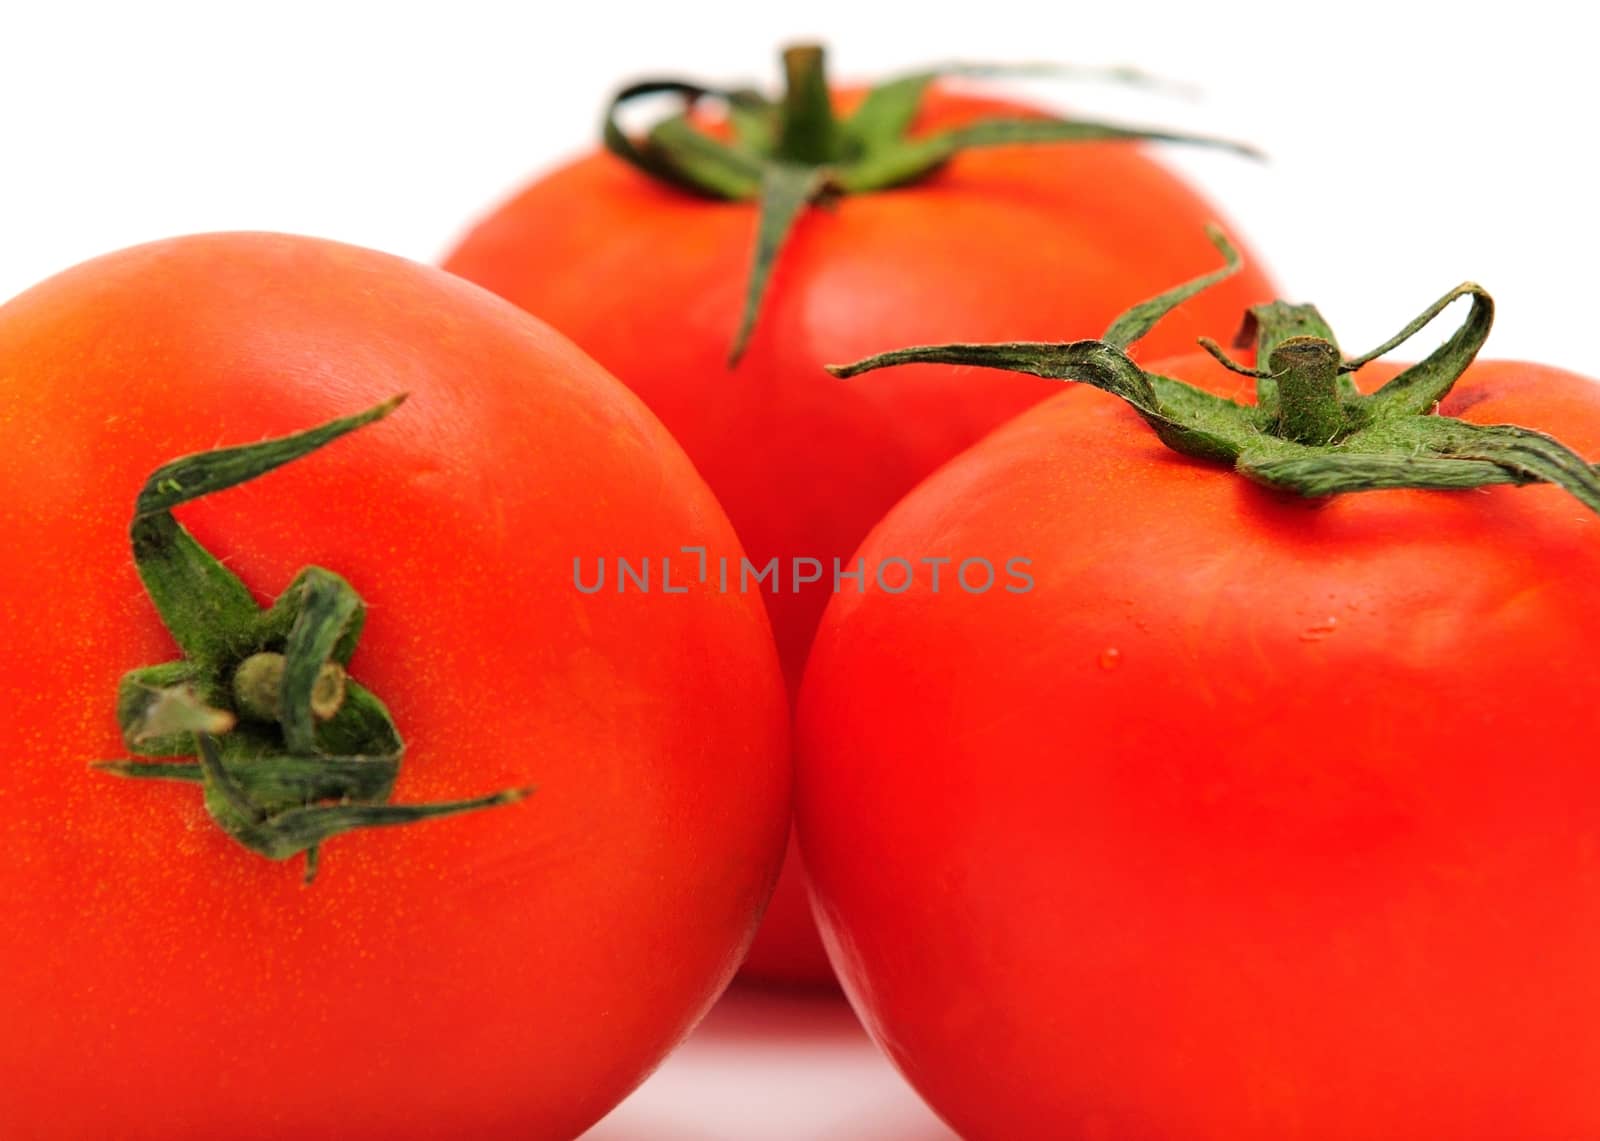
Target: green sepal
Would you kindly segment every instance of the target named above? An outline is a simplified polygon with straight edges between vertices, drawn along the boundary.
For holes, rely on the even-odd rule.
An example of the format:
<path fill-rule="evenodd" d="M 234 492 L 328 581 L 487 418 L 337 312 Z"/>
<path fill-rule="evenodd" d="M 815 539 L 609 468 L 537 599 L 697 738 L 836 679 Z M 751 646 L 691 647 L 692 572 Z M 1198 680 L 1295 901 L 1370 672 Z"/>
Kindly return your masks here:
<path fill-rule="evenodd" d="M 1252 158 L 1262 157 L 1253 147 L 1226 139 L 1092 121 L 1051 118 L 1006 118 L 996 117 L 879 147 L 839 171 L 835 180 L 844 193 L 863 193 L 891 189 L 926 178 L 965 150 L 1004 146 L 1111 141 L 1177 143 L 1227 150 Z"/>
<path fill-rule="evenodd" d="M 326 576 L 344 584 L 342 578 L 322 568 L 306 567 L 300 570 L 268 609 L 258 614 L 251 641 L 259 647 L 281 649 L 287 641 L 300 613 L 308 581 L 314 577 Z M 328 655 L 328 659 L 348 668 L 364 627 L 366 615 L 365 605 L 351 587 L 349 594 L 355 603 L 355 608 L 347 618 L 345 627 Z"/>
<path fill-rule="evenodd" d="M 759 194 L 761 166 L 744 147 L 727 144 L 701 131 L 690 121 L 688 113 L 703 98 L 718 98 L 731 104 L 740 102 L 745 130 L 751 130 L 756 112 L 747 97 L 679 80 L 653 80 L 632 84 L 615 93 L 607 108 L 601 125 L 604 148 L 645 175 L 688 193 L 713 198 L 740 200 L 752 198 Z M 684 100 L 684 110 L 655 124 L 642 144 L 636 144 L 622 128 L 618 116 L 627 103 L 664 94 L 674 95 Z"/>
<path fill-rule="evenodd" d="M 346 679 L 344 700 L 338 712 L 331 718 L 316 725 L 316 754 L 323 756 L 385 756 L 394 758 L 397 766 L 405 748 L 388 709 L 376 695 L 352 679 Z"/>
<path fill-rule="evenodd" d="M 232 713 L 217 707 L 224 699 L 214 692 L 210 677 L 195 661 L 181 660 L 130 671 L 119 681 L 116 714 L 126 748 L 143 756 L 192 756 L 194 732 L 223 732 L 231 727 Z"/>
<path fill-rule="evenodd" d="M 327 840 L 355 829 L 401 825 L 520 802 L 534 790 L 530 788 L 512 788 L 482 797 L 422 804 L 348 803 L 296 805 L 277 810 L 262 807 L 251 798 L 244 786 L 234 779 L 224 765 L 216 739 L 201 733 L 197 738 L 207 810 L 222 829 L 251 851 L 275 861 L 307 854 L 305 881 L 310 882 L 317 870 L 316 849 Z"/>
<path fill-rule="evenodd" d="M 753 331 L 774 266 L 804 209 L 813 201 L 827 173 L 819 168 L 774 162 L 765 169 L 762 178 L 761 208 L 758 215 L 758 235 L 739 325 L 730 348 L 729 364 L 736 364 L 745 350 Z"/>
<path fill-rule="evenodd" d="M 1262 431 L 1261 419 L 1256 410 L 1140 368 L 1126 351 L 1170 311 L 1205 288 L 1238 272 L 1243 264 L 1238 252 L 1220 229 L 1210 227 L 1207 235 L 1225 261 L 1221 267 L 1130 308 L 1111 324 L 1104 339 L 1061 343 L 1028 342 L 923 346 L 888 351 L 848 365 L 827 367 L 829 372 L 844 379 L 878 368 L 914 363 L 947 363 L 1028 373 L 1048 379 L 1084 383 L 1119 397 L 1132 407 L 1170 447 L 1190 455 L 1230 462 Z"/>
<path fill-rule="evenodd" d="M 928 89 L 941 75 L 936 69 L 891 78 L 869 89 L 856 109 L 840 126 L 841 156 L 846 163 L 858 162 L 866 156 L 895 146 L 911 129 Z"/>
<path fill-rule="evenodd" d="M 210 738 L 218 743 L 220 762 L 229 779 L 241 789 L 248 799 L 268 813 L 330 801 L 383 801 L 391 795 L 398 766 L 392 758 L 336 757 L 306 757 L 241 749 L 227 738 Z M 194 761 L 100 762 L 93 767 L 129 778 L 172 780 L 203 784 L 207 780 L 205 769 Z"/>
<path fill-rule="evenodd" d="M 253 444 L 228 447 L 181 457 L 161 466 L 148 479 L 135 500 L 135 520 L 161 515 L 184 503 L 244 483 L 312 453 L 343 436 L 386 417 L 403 403 L 407 395 L 400 394 L 359 414 L 332 420 L 311 429 Z"/>
<path fill-rule="evenodd" d="M 312 707 L 312 692 L 320 671 L 329 660 L 352 620 L 363 608 L 361 601 L 347 582 L 335 575 L 317 568 L 308 568 L 298 587 L 299 612 L 284 643 L 285 669 L 281 685 L 281 729 L 286 750 L 294 754 L 313 754 L 319 751 Z"/>
<path fill-rule="evenodd" d="M 777 146 L 779 134 L 783 126 L 779 110 L 758 92 L 750 89 L 737 89 L 722 92 L 735 141 L 742 150 L 759 154 L 771 153 Z"/>
<path fill-rule="evenodd" d="M 239 655 L 258 610 L 254 598 L 240 579 L 207 552 L 172 515 L 164 513 L 136 518 L 131 527 L 133 558 L 140 578 L 163 623 L 185 657 L 206 673 Z"/>
<path fill-rule="evenodd" d="M 711 197 L 741 199 L 759 195 L 763 167 L 741 152 L 737 146 L 712 138 L 693 124 L 686 115 L 677 115 L 664 120 L 651 129 L 648 138 L 648 153 L 659 156 L 689 184 L 706 189 Z"/>
<path fill-rule="evenodd" d="M 333 718 L 317 727 L 317 748 L 300 754 L 286 752 L 280 729 L 241 721 L 230 732 L 203 734 L 216 743 L 219 762 L 260 811 L 269 815 L 291 807 L 340 800 L 385 800 L 392 794 L 405 748 L 382 701 L 353 681 L 347 688 L 345 702 Z M 205 769 L 195 763 L 132 762 L 102 762 L 95 767 L 121 775 L 202 781 Z M 197 730 L 183 737 L 184 751 L 154 754 L 147 745 L 133 750 L 140 755 L 195 756 Z"/>
<path fill-rule="evenodd" d="M 1312 497 L 1386 488 L 1468 490 L 1490 485 L 1525 485 L 1549 481 L 1562 487 L 1590 509 L 1600 513 L 1600 474 L 1580 456 L 1547 434 L 1509 425 L 1477 425 L 1446 417 L 1419 415 L 1386 422 L 1352 435 L 1324 454 L 1278 447 L 1279 440 L 1242 453 L 1236 463 L 1240 472 L 1258 483 Z"/>
<path fill-rule="evenodd" d="M 1173 310 L 1196 295 L 1238 273 L 1243 267 L 1242 257 L 1220 227 L 1208 224 L 1205 235 L 1223 258 L 1224 264 L 1218 268 L 1132 306 L 1113 321 L 1101 339 L 1114 347 L 1125 350 L 1144 337 L 1156 324 Z"/>
<path fill-rule="evenodd" d="M 1405 342 L 1460 297 L 1471 297 L 1469 312 L 1463 324 L 1427 357 L 1398 374 L 1369 396 L 1358 398 L 1359 421 L 1365 423 L 1429 413 L 1436 407 L 1479 353 L 1489 334 L 1495 312 L 1490 294 L 1474 283 L 1464 283 L 1444 295 L 1388 342 L 1369 353 L 1346 362 L 1345 369 L 1351 372 Z"/>

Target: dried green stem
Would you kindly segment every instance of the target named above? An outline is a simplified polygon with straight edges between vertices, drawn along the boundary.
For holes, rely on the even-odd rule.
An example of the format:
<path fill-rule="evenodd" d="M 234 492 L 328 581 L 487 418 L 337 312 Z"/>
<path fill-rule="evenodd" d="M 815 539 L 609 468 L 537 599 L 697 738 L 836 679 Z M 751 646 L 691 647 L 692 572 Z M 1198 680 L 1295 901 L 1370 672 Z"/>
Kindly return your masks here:
<path fill-rule="evenodd" d="M 781 125 L 775 156 L 779 160 L 796 164 L 821 165 L 837 159 L 837 126 L 832 106 L 832 97 L 827 81 L 824 48 L 815 44 L 789 46 L 782 54 L 786 83 L 782 106 Z"/>
<path fill-rule="evenodd" d="M 784 51 L 785 90 L 777 101 L 743 89 L 718 88 L 679 79 L 651 79 L 629 85 L 616 94 L 605 112 L 602 133 L 606 149 L 645 175 L 689 194 L 757 204 L 756 250 L 740 317 L 730 346 L 729 365 L 738 363 L 757 324 L 772 270 L 790 234 L 809 208 L 833 196 L 877 193 L 930 178 L 962 151 L 986 147 L 1110 141 L 1168 142 L 1213 147 L 1259 158 L 1255 149 L 1227 140 L 1140 127 L 1045 116 L 991 116 L 931 133 L 913 134 L 913 125 L 929 88 L 943 76 L 989 77 L 1016 74 L 1045 74 L 1147 84 L 1151 78 L 1128 69 L 1085 69 L 1027 64 L 1014 67 L 957 63 L 892 78 L 870 89 L 852 115 L 839 118 L 827 82 L 824 49 L 807 43 Z M 630 103 L 664 95 L 682 104 L 636 139 L 621 127 L 620 116 Z M 709 98 L 726 107 L 732 137 L 690 115 L 696 106 Z"/>
<path fill-rule="evenodd" d="M 1170 449 L 1198 459 L 1230 464 L 1243 476 L 1270 487 L 1312 497 L 1386 488 L 1457 490 L 1496 484 L 1554 483 L 1600 514 L 1600 477 L 1594 467 L 1550 436 L 1512 425 L 1477 425 L 1435 414 L 1439 403 L 1476 357 L 1492 325 L 1493 305 L 1487 293 L 1471 282 L 1450 291 L 1376 351 L 1345 361 L 1328 327 L 1314 308 L 1278 302 L 1253 308 L 1241 333 L 1254 341 L 1259 368 L 1234 363 L 1213 341 L 1200 343 L 1230 369 L 1258 379 L 1257 403 L 1250 405 L 1215 397 L 1192 385 L 1142 370 L 1125 351 L 1179 302 L 1238 269 L 1237 254 L 1217 235 L 1212 235 L 1227 265 L 1129 310 L 1113 323 L 1103 340 L 1066 343 L 954 344 L 891 350 L 829 371 L 842 377 L 902 364 L 939 363 L 989 367 L 1090 384 L 1122 399 L 1138 413 Z M 1360 394 L 1348 374 L 1404 342 L 1461 297 L 1472 299 L 1465 321 L 1438 349 L 1369 395 Z"/>
<path fill-rule="evenodd" d="M 1341 362 L 1337 348 L 1325 340 L 1308 336 L 1289 338 L 1271 351 L 1267 371 L 1277 384 L 1279 401 L 1278 433 L 1282 438 L 1309 445 L 1326 445 L 1339 436 L 1346 422 L 1338 385 Z"/>
<path fill-rule="evenodd" d="M 405 748 L 384 704 L 345 673 L 364 624 L 365 607 L 348 581 L 328 571 L 307 566 L 269 609 L 260 610 L 247 586 L 193 538 L 171 514 L 172 507 L 250 480 L 299 459 L 392 412 L 404 398 L 398 397 L 369 410 L 292 436 L 185 457 L 157 469 L 138 496 L 131 531 L 136 568 L 163 621 L 185 657 L 130 672 L 120 684 L 116 711 L 128 749 L 143 757 L 192 757 L 198 761 L 109 762 L 95 766 L 114 775 L 200 783 L 208 813 L 222 830 L 255 853 L 276 860 L 305 852 L 308 880 L 317 866 L 317 848 L 327 838 L 357 828 L 404 823 L 514 802 L 525 794 L 520 788 L 470 800 L 417 805 L 388 805 Z"/>

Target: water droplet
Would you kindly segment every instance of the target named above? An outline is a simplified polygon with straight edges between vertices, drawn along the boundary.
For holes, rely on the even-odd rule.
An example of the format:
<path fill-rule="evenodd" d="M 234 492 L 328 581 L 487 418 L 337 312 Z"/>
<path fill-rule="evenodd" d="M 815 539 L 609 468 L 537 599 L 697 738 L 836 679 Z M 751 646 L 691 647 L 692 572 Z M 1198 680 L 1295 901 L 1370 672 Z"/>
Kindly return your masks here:
<path fill-rule="evenodd" d="M 1108 647 L 1101 652 L 1098 659 L 1098 664 L 1102 670 L 1109 671 L 1116 669 L 1120 663 L 1121 657 L 1120 651 L 1114 647 Z"/>
<path fill-rule="evenodd" d="M 1307 628 L 1300 633 L 1301 640 L 1308 641 L 1319 641 L 1336 632 L 1338 625 L 1338 617 L 1330 615 L 1319 622 Z"/>

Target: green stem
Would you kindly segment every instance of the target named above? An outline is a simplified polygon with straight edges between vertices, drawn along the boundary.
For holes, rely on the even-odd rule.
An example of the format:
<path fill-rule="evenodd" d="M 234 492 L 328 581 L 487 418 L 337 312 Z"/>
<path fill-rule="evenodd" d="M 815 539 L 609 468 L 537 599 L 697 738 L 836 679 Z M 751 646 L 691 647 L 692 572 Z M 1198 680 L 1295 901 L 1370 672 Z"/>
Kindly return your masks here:
<path fill-rule="evenodd" d="M 1497 484 L 1550 483 L 1562 487 L 1592 511 L 1600 514 L 1600 471 L 1550 436 L 1513 425 L 1476 425 L 1436 414 L 1436 407 L 1471 363 L 1488 334 L 1494 311 L 1489 295 L 1472 282 L 1453 289 L 1374 353 L 1344 361 L 1331 332 L 1313 307 L 1278 303 L 1253 309 L 1242 333 L 1255 335 L 1259 369 L 1234 363 L 1217 344 L 1201 337 L 1201 344 L 1229 369 L 1258 378 L 1260 403 L 1252 405 L 1221 398 L 1186 382 L 1143 370 L 1126 351 L 1180 300 L 1225 274 L 1214 272 L 1130 309 L 1115 321 L 1101 341 L 934 345 L 892 350 L 828 371 L 842 377 L 900 364 L 935 363 L 997 368 L 1092 385 L 1124 400 L 1171 450 L 1196 459 L 1229 464 L 1242 476 L 1272 488 L 1311 497 L 1390 488 L 1461 490 Z M 1411 337 L 1459 297 L 1472 298 L 1466 320 L 1438 349 L 1369 396 L 1359 393 L 1347 373 Z M 1233 271 L 1238 265 L 1224 239 L 1212 236 Z"/>
<path fill-rule="evenodd" d="M 838 127 L 827 82 L 824 49 L 815 43 L 786 47 L 782 56 L 786 82 L 776 158 L 795 164 L 820 165 L 834 161 L 838 156 Z"/>
<path fill-rule="evenodd" d="M 115 762 L 95 766 L 118 776 L 199 782 L 207 811 L 219 828 L 255 853 L 275 860 L 305 852 L 309 879 L 322 841 L 357 828 L 394 825 L 515 803 L 527 794 L 519 788 L 475 798 L 428 804 L 389 804 L 405 748 L 384 703 L 345 674 L 365 621 L 365 606 L 352 586 L 336 573 L 305 567 L 270 608 L 261 610 L 248 587 L 178 523 L 171 509 L 294 462 L 393 411 L 402 398 L 295 435 L 183 457 L 156 470 L 138 495 L 131 533 L 136 569 L 183 659 L 129 672 L 118 687 L 117 716 L 130 751 L 146 757 L 196 756 L 199 764 Z"/>
<path fill-rule="evenodd" d="M 736 365 L 746 349 L 755 327 L 764 294 L 782 249 L 803 213 L 825 181 L 825 170 L 819 167 L 774 163 L 764 172 L 756 242 L 740 320 L 731 345 L 728 359 L 730 366 Z"/>
<path fill-rule="evenodd" d="M 282 720 L 284 707 L 283 697 L 286 657 L 282 653 L 263 651 L 248 656 L 234 671 L 232 690 L 238 712 L 259 722 L 273 723 Z M 344 701 L 346 673 L 337 661 L 325 660 L 318 667 L 310 694 L 309 707 L 315 721 L 326 721 L 338 712 Z"/>
<path fill-rule="evenodd" d="M 235 707 L 240 715 L 262 723 L 271 724 L 277 722 L 282 713 L 282 683 L 284 671 L 284 655 L 278 652 L 262 651 L 246 657 L 234 671 L 231 688 Z"/>
<path fill-rule="evenodd" d="M 824 48 L 808 43 L 784 50 L 785 92 L 773 101 L 754 91 L 713 87 L 679 79 L 650 79 L 629 85 L 615 95 L 604 115 L 602 133 L 606 150 L 652 179 L 696 196 L 758 205 L 757 248 L 728 362 L 736 365 L 759 318 L 768 276 L 793 225 L 812 207 L 840 196 L 883 192 L 931 178 L 962 151 L 990 147 L 1109 141 L 1186 143 L 1260 157 L 1252 148 L 1227 140 L 1139 127 L 1041 116 L 989 116 L 931 133 L 911 133 L 928 89 L 941 77 L 1041 74 L 1038 64 L 1016 67 L 952 64 L 895 77 L 872 87 L 849 116 L 836 117 L 828 88 Z M 681 105 L 636 138 L 624 131 L 619 118 L 627 104 L 664 95 L 674 96 Z M 725 106 L 730 130 L 710 130 L 691 111 L 707 98 Z M 1119 71 L 1094 75 L 1125 82 L 1147 82 L 1146 76 Z M 1053 66 L 1042 70 L 1047 74 L 1074 74 L 1074 69 Z"/>
<path fill-rule="evenodd" d="M 1280 437 L 1313 446 L 1327 445 L 1338 437 L 1344 425 L 1344 412 L 1339 396 L 1340 354 L 1327 340 L 1309 336 L 1289 338 L 1271 351 L 1267 367 L 1278 385 L 1278 424 Z"/>

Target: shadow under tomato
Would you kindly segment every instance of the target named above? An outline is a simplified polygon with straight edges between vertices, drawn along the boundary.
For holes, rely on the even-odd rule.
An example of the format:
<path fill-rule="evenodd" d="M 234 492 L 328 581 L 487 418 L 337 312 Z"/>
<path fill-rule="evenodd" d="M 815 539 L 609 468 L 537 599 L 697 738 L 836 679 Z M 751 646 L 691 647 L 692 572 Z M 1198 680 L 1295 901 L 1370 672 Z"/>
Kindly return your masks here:
<path fill-rule="evenodd" d="M 696 1032 L 696 1038 L 711 1042 L 765 1042 L 846 1043 L 867 1042 L 866 1035 L 842 993 L 836 990 L 794 990 L 741 984 L 730 988 L 718 1002 Z"/>
<path fill-rule="evenodd" d="M 725 996 L 691 1037 L 642 1087 L 586 1135 L 583 1141 L 957 1141 L 956 1135 L 936 1119 L 866 1035 L 841 997 L 739 987 Z"/>

